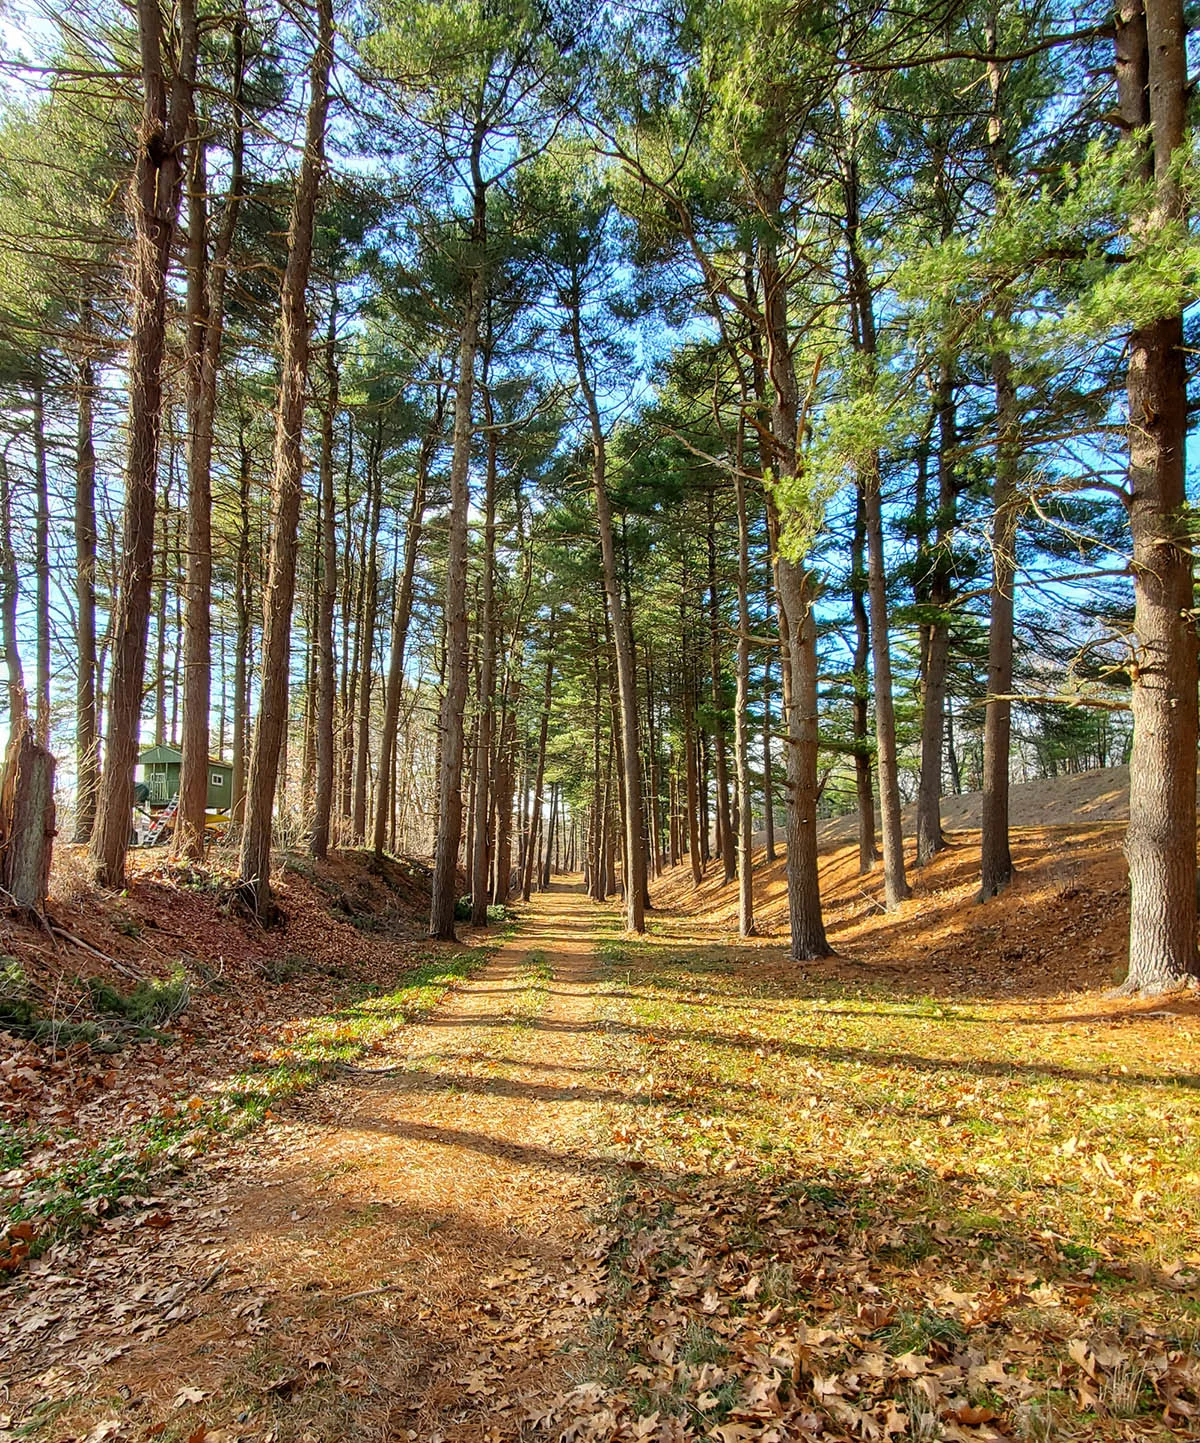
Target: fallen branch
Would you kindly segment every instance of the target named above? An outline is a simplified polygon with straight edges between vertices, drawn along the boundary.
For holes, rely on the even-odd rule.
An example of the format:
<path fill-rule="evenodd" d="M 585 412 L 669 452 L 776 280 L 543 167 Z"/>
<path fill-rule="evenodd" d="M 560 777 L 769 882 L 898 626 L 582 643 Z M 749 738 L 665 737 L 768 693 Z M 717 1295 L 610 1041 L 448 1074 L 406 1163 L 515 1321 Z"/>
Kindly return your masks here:
<path fill-rule="evenodd" d="M 123 975 L 135 981 L 147 981 L 147 974 L 110 956 L 67 930 L 56 923 L 51 922 L 48 927 L 52 934 L 89 953 L 100 959 Z"/>

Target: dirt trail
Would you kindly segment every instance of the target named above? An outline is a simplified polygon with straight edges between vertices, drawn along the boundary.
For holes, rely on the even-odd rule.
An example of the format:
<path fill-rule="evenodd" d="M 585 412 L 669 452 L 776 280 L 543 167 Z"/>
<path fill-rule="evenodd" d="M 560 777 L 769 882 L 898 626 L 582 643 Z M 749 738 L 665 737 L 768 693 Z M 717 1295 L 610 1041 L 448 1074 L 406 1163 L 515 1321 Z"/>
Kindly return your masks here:
<path fill-rule="evenodd" d="M 7 1404 L 0 1395 L 0 1440 L 38 1408 L 47 1439 L 239 1439 L 506 1439 L 524 1435 L 555 1393 L 569 1385 L 571 1356 L 585 1340 L 587 1308 L 595 1297 L 591 1264 L 577 1256 L 588 1209 L 600 1199 L 610 1165 L 596 1153 L 612 1079 L 606 1080 L 590 978 L 597 907 L 565 881 L 540 898 L 516 937 L 430 1019 L 398 1031 L 389 1050 L 292 1104 L 283 1117 L 202 1163 L 198 1182 L 158 1201 L 158 1213 L 114 1220 L 79 1248 L 71 1261 L 37 1265 L 0 1302 L 0 1372 L 14 1379 Z"/>

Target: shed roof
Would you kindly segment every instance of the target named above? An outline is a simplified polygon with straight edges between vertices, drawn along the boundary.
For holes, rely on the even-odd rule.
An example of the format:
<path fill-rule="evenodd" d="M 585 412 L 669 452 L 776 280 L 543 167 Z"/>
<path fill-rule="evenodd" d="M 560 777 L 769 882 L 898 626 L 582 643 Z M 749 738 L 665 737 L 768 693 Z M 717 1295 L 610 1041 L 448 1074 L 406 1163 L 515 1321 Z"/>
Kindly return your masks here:
<path fill-rule="evenodd" d="M 182 753 L 179 749 L 163 744 L 148 747 L 140 753 L 138 759 L 138 765 L 153 764 L 161 765 L 182 764 Z M 210 766 L 232 770 L 232 764 L 210 757 L 208 762 Z"/>

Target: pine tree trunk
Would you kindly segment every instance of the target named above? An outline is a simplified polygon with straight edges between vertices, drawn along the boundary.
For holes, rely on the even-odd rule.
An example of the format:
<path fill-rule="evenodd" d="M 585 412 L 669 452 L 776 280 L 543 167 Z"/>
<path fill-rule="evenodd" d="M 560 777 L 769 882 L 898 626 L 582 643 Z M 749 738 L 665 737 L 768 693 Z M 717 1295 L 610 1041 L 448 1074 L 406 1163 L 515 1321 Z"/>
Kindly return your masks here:
<path fill-rule="evenodd" d="M 554 853 L 558 838 L 559 789 L 557 784 L 552 784 L 550 812 L 546 840 L 544 862 L 540 879 L 539 890 L 547 890 L 550 885 Z"/>
<path fill-rule="evenodd" d="M 289 227 L 288 252 L 281 303 L 281 375 L 276 424 L 274 476 L 275 496 L 264 617 L 260 703 L 249 768 L 246 813 L 239 862 L 239 885 L 245 901 L 258 913 L 269 911 L 272 807 L 288 716 L 290 633 L 294 594 L 303 475 L 302 438 L 309 347 L 307 299 L 317 194 L 323 163 L 329 80 L 333 48 L 332 0 L 317 0 L 318 32 L 310 69 L 310 88 L 305 140 Z"/>
<path fill-rule="evenodd" d="M 925 866 L 946 846 L 940 815 L 946 691 L 950 643 L 948 609 L 953 598 L 950 547 L 954 523 L 957 489 L 955 458 L 957 429 L 953 374 L 949 360 L 942 361 L 937 396 L 938 444 L 938 509 L 934 545 L 929 555 L 928 600 L 930 615 L 927 626 L 923 668 L 920 769 L 917 798 L 917 867 Z"/>
<path fill-rule="evenodd" d="M 774 808 L 775 804 L 773 766 L 771 695 L 772 691 L 771 674 L 771 653 L 769 648 L 764 656 L 763 671 L 763 715 L 762 736 L 763 758 L 763 794 L 765 837 L 765 860 L 770 863 L 776 859 Z M 771 617 L 771 596 L 772 586 L 768 584 L 764 601 L 765 626 L 769 629 Z"/>
<path fill-rule="evenodd" d="M 316 769 L 310 851 L 316 860 L 326 860 L 330 842 L 335 770 L 334 720 L 336 700 L 336 677 L 334 643 L 334 620 L 338 583 L 335 486 L 334 481 L 334 428 L 339 399 L 339 376 L 336 350 L 338 306 L 336 288 L 331 297 L 324 349 L 325 393 L 321 410 L 320 484 L 321 492 L 321 574 L 317 618 L 317 701 L 315 731 Z"/>
<path fill-rule="evenodd" d="M 376 856 L 382 856 L 384 819 L 390 810 L 387 786 L 396 750 L 398 724 L 404 681 L 404 666 L 408 631 L 411 618 L 416 569 L 422 536 L 429 468 L 443 428 L 446 393 L 439 383 L 433 417 L 422 441 L 406 525 L 403 570 L 391 620 L 388 669 L 385 681 L 380 767 L 373 843 Z"/>
<path fill-rule="evenodd" d="M 241 101 L 243 78 L 243 21 L 233 23 L 233 128 L 230 177 L 210 269 L 208 253 L 208 212 L 205 143 L 193 113 L 188 191 L 187 404 L 189 427 L 188 452 L 187 550 L 180 791 L 173 847 L 176 854 L 196 861 L 203 857 L 209 773 L 209 717 L 211 701 L 212 511 L 211 470 L 228 267 L 239 213 L 242 185 L 244 129 Z"/>
<path fill-rule="evenodd" d="M 153 568 L 155 501 L 161 412 L 167 273 L 178 215 L 183 169 L 183 143 L 189 130 L 198 41 L 194 0 L 181 0 L 178 19 L 179 51 L 172 67 L 174 76 L 169 103 L 162 54 L 162 15 L 156 0 L 138 0 L 137 11 L 144 108 L 137 138 L 134 180 L 130 194 L 133 231 L 133 255 L 131 281 L 132 320 L 129 350 L 129 415 L 120 572 L 112 628 L 113 657 L 108 705 L 105 762 L 88 856 L 95 880 L 102 886 L 118 889 L 124 887 L 135 770 L 137 760 Z"/>
<path fill-rule="evenodd" d="M 1128 367 L 1129 442 L 1128 507 L 1132 540 L 1135 606 L 1132 681 L 1133 743 L 1130 759 L 1130 815 L 1125 844 L 1131 891 L 1129 966 L 1125 990 L 1150 995 L 1177 986 L 1200 973 L 1196 944 L 1197 643 L 1194 618 L 1192 543 L 1186 512 L 1187 371 L 1182 314 L 1172 314 L 1135 330 L 1130 339 Z M 1144 8 L 1124 0 L 1117 19 L 1118 91 L 1124 125 L 1133 130 L 1149 122 L 1151 154 L 1146 161 L 1157 191 L 1150 226 L 1185 222 L 1188 204 L 1174 163 L 1186 137 L 1188 91 L 1185 24 L 1181 0 L 1148 0 Z"/>
<path fill-rule="evenodd" d="M 239 828 L 244 819 L 246 766 L 248 759 L 248 733 L 250 716 L 250 652 L 251 636 L 250 517 L 249 506 L 252 457 L 246 440 L 244 416 L 239 416 L 239 521 L 238 546 L 235 567 L 235 645 L 233 697 L 231 816 L 234 827 Z"/>
<path fill-rule="evenodd" d="M 983 745 L 983 787 L 981 821 L 981 901 L 997 895 L 1009 885 L 1014 874 L 1009 835 L 1009 772 L 1011 737 L 1011 696 L 1013 683 L 1015 547 L 1017 528 L 1016 483 L 1018 433 L 1017 400 L 1009 355 L 998 351 L 991 360 L 997 407 L 997 437 L 992 529 L 992 576 L 989 597 L 988 666 Z"/>
<path fill-rule="evenodd" d="M 981 901 L 995 896 L 1010 884 L 1014 872 L 1009 839 L 1009 779 L 1013 669 L 1015 553 L 1017 515 L 1015 501 L 1019 438 L 1019 412 L 1009 353 L 999 349 L 992 356 L 992 373 L 996 404 L 996 436 L 992 531 L 992 573 L 989 600 L 988 674 L 983 743 L 983 790 L 981 816 Z M 1009 159 L 1003 121 L 1003 67 L 994 57 L 986 65 L 993 103 L 987 132 L 998 196 L 1009 173 Z M 998 9 L 994 6 L 986 21 L 986 42 L 989 56 L 996 56 L 998 39 Z M 948 729 L 948 747 L 957 791 L 957 763 Z M 1000 306 L 997 319 L 1002 326 L 1008 319 L 1008 307 Z"/>
<path fill-rule="evenodd" d="M 35 716 L 34 735 L 37 744 L 43 748 L 48 746 L 50 731 L 50 675 L 51 671 L 49 525 L 49 502 L 45 426 L 44 382 L 39 368 L 34 375 L 32 402 L 35 473 L 35 508 L 36 635 L 37 639 Z M 34 363 L 40 368 L 40 357 Z"/>
<path fill-rule="evenodd" d="M 479 928 L 487 925 L 491 852 L 490 820 L 493 778 L 490 773 L 493 745 L 496 655 L 496 623 L 494 598 L 496 531 L 497 437 L 491 393 L 487 381 L 491 337 L 484 365 L 483 407 L 487 433 L 487 458 L 485 472 L 483 568 L 479 611 L 481 626 L 477 696 L 479 709 L 475 780 L 473 852 L 471 858 L 472 925 Z"/>
<path fill-rule="evenodd" d="M 880 480 L 877 459 L 859 479 L 864 501 L 868 558 L 868 588 L 875 702 L 877 762 L 878 766 L 886 906 L 890 911 L 911 895 L 905 874 L 888 621 Z"/>
<path fill-rule="evenodd" d="M 554 616 L 552 612 L 550 629 L 547 640 L 547 654 L 532 810 L 530 818 L 524 857 L 521 893 L 523 901 L 528 902 L 531 894 L 534 871 L 535 836 L 540 830 L 544 796 L 544 780 L 554 668 L 553 650 L 554 636 Z"/>
<path fill-rule="evenodd" d="M 469 497 L 469 468 L 472 439 L 472 410 L 475 359 L 483 300 L 483 276 L 477 267 L 473 274 L 460 337 L 459 370 L 455 401 L 453 453 L 450 472 L 449 542 L 444 612 L 446 620 L 446 682 L 440 714 L 440 759 L 438 771 L 438 824 L 435 847 L 430 936 L 444 940 L 455 939 L 456 876 L 463 817 L 462 782 L 464 743 L 464 713 L 468 681 L 467 553 Z M 483 240 L 484 192 L 477 185 L 475 231 L 477 242 Z"/>
<path fill-rule="evenodd" d="M 852 663 L 854 694 L 852 713 L 855 762 L 860 875 L 871 873 L 878 859 L 875 837 L 875 813 L 868 725 L 870 685 L 868 662 L 870 654 L 870 630 L 866 603 L 867 571 L 865 560 L 866 521 L 862 486 L 856 487 L 856 508 L 851 553 L 851 608 L 855 630 L 855 644 Z"/>
<path fill-rule="evenodd" d="M 169 451 L 166 483 L 161 494 L 159 513 L 161 519 L 159 579 L 155 617 L 155 636 L 156 646 L 154 700 L 155 710 L 154 743 L 158 747 L 166 744 L 166 689 L 167 685 L 166 648 L 168 598 L 169 518 L 171 507 L 171 484 L 174 478 L 176 455 L 176 438 L 173 425 L 169 425 L 168 432 Z"/>
<path fill-rule="evenodd" d="M 733 834 L 721 688 L 720 661 L 720 616 L 717 584 L 716 539 L 712 489 L 706 490 L 707 523 L 710 681 L 714 720 L 714 765 L 716 785 L 715 813 L 718 847 L 726 884 L 736 876 L 736 845 Z"/>
<path fill-rule="evenodd" d="M 818 756 L 817 675 L 815 620 L 812 615 L 812 581 L 777 549 L 778 523 L 769 526 L 775 546 L 774 572 L 780 607 L 781 639 L 786 645 L 785 715 L 787 730 L 788 837 L 787 866 L 792 958 L 799 961 L 830 955 L 831 950 L 825 936 L 819 891 L 816 819 L 818 796 L 817 760 Z M 786 284 L 771 246 L 765 244 L 761 258 L 768 365 L 774 390 L 771 421 L 776 465 L 781 478 L 796 474 L 800 416 L 799 394 L 788 331 Z"/>
<path fill-rule="evenodd" d="M 686 783 L 688 823 L 688 850 L 694 888 L 698 888 L 703 878 L 703 866 L 701 854 L 699 808 L 699 773 L 697 753 L 694 700 L 691 677 L 684 675 L 684 719 L 686 762 Z"/>
<path fill-rule="evenodd" d="M 76 693 L 76 795 L 74 843 L 85 844 L 89 841 L 95 819 L 99 776 L 99 742 L 96 691 L 96 594 L 97 530 L 95 496 L 96 458 L 94 435 L 95 377 L 90 350 L 92 332 L 91 305 L 86 303 L 81 320 L 83 350 L 76 368 L 77 407 L 76 478 L 74 509 L 77 674 Z"/>
<path fill-rule="evenodd" d="M 357 692 L 357 714 L 352 831 L 353 843 L 359 847 L 365 842 L 370 768 L 370 712 L 374 671 L 374 644 L 379 598 L 378 550 L 382 497 L 382 420 L 368 459 L 368 544 L 360 623 L 360 677 Z"/>
<path fill-rule="evenodd" d="M 0 622 L 2 626 L 7 676 L 8 726 L 10 741 L 29 730 L 28 700 L 20 651 L 17 618 L 19 591 L 19 575 L 13 543 L 11 480 L 6 457 L 0 449 Z"/>
<path fill-rule="evenodd" d="M 620 706 L 625 840 L 626 922 L 628 930 L 639 933 L 645 930 L 644 912 L 647 883 L 644 832 L 636 669 L 632 632 L 618 578 L 612 510 L 607 488 L 607 446 L 582 340 L 579 291 L 567 298 L 577 377 L 588 415 L 592 457 L 592 476 L 606 596 L 613 635 Z"/>
<path fill-rule="evenodd" d="M 748 717 L 750 677 L 750 627 L 749 593 L 750 581 L 749 533 L 745 475 L 743 468 L 744 420 L 739 422 L 734 474 L 738 540 L 738 634 L 736 664 L 735 731 L 734 737 L 738 816 L 738 841 L 737 870 L 739 885 L 739 931 L 742 936 L 754 936 L 753 869 L 753 813 L 749 761 Z"/>

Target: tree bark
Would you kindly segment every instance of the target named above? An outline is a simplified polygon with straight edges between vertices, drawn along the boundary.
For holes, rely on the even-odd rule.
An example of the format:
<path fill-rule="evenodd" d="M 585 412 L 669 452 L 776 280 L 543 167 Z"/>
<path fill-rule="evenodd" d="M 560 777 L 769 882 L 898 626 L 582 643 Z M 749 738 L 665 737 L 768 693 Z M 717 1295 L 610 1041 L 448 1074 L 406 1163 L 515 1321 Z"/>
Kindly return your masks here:
<path fill-rule="evenodd" d="M 288 717 L 290 634 L 297 556 L 297 530 L 302 498 L 302 435 L 309 350 L 307 295 L 318 189 L 322 170 L 330 72 L 333 55 L 333 0 L 317 0 L 318 33 L 310 67 L 310 90 L 305 139 L 289 227 L 288 252 L 281 302 L 281 376 L 276 422 L 274 478 L 275 496 L 264 621 L 262 678 L 259 709 L 250 761 L 246 813 L 239 860 L 239 887 L 246 902 L 257 912 L 269 911 L 272 808 Z"/>
<path fill-rule="evenodd" d="M 422 442 L 418 457 L 405 534 L 405 545 L 402 576 L 392 613 L 388 668 L 385 683 L 379 780 L 376 804 L 373 844 L 376 857 L 383 855 L 386 819 L 391 809 L 388 786 L 395 754 L 401 697 L 403 692 L 405 654 L 412 609 L 416 570 L 422 536 L 429 468 L 443 427 L 446 392 L 440 383 L 437 389 L 434 413 Z"/>
<path fill-rule="evenodd" d="M 456 389 L 452 456 L 449 481 L 450 501 L 447 568 L 444 613 L 446 629 L 446 682 L 439 722 L 438 815 L 432 888 L 430 935 L 435 938 L 453 941 L 456 880 L 463 816 L 462 783 L 464 740 L 464 714 L 469 674 L 467 584 L 469 489 L 469 469 L 473 437 L 472 414 L 475 362 L 485 298 L 484 247 L 486 240 L 487 191 L 480 166 L 487 125 L 481 113 L 475 117 L 470 158 L 472 217 L 470 237 L 474 253 L 460 335 L 458 383 Z"/>
<path fill-rule="evenodd" d="M 938 506 L 934 545 L 929 556 L 928 598 L 929 618 L 926 629 L 922 694 L 921 751 L 917 801 L 917 867 L 926 866 L 946 845 L 941 825 L 942 766 L 945 723 L 945 702 L 950 643 L 948 609 L 952 598 L 951 543 L 957 496 L 956 463 L 957 431 L 953 376 L 949 360 L 942 361 L 937 400 L 938 440 Z"/>
<path fill-rule="evenodd" d="M 738 543 L 738 635 L 736 657 L 736 683 L 734 744 L 738 815 L 737 871 L 739 887 L 739 931 L 742 936 L 755 935 L 753 891 L 753 812 L 749 762 L 748 716 L 750 677 L 750 627 L 749 593 L 750 581 L 749 529 L 744 467 L 744 407 L 739 419 L 734 474 Z"/>
<path fill-rule="evenodd" d="M 370 761 L 370 710 L 374 669 L 374 642 L 378 612 L 379 590 L 378 543 L 382 501 L 382 474 L 383 452 L 382 421 L 380 417 L 377 433 L 369 453 L 367 473 L 368 482 L 367 557 L 359 625 L 360 639 L 360 675 L 357 693 L 357 715 L 352 830 L 354 845 L 361 846 L 365 841 L 366 835 Z"/>
<path fill-rule="evenodd" d="M 528 830 L 523 861 L 522 900 L 529 902 L 533 881 L 536 838 L 540 831 L 544 794 L 544 781 L 548 736 L 549 717 L 552 695 L 554 664 L 553 652 L 554 638 L 554 616 L 552 612 L 547 644 L 547 657 L 543 692 L 533 805 Z"/>
<path fill-rule="evenodd" d="M 851 607 L 855 630 L 855 645 L 852 664 L 854 694 L 852 706 L 859 847 L 859 874 L 865 875 L 872 871 L 878 859 L 875 837 L 875 815 L 870 744 L 868 739 L 870 631 L 866 601 L 867 571 L 865 560 L 866 521 L 863 491 L 860 484 L 856 489 L 855 519 L 851 552 Z"/>
<path fill-rule="evenodd" d="M 490 359 L 490 324 L 483 369 L 483 395 L 484 417 L 487 428 L 484 507 L 484 540 L 480 605 L 481 633 L 479 651 L 478 705 L 479 711 L 475 780 L 473 853 L 471 863 L 472 927 L 486 927 L 491 853 L 491 801 L 493 793 L 491 767 L 493 749 L 496 656 L 495 577 L 497 453 L 498 442 L 491 392 L 488 383 L 488 363 Z"/>
<path fill-rule="evenodd" d="M 203 857 L 209 773 L 209 717 L 211 701 L 212 511 L 211 470 L 227 276 L 240 205 L 243 173 L 244 126 L 241 104 L 243 74 L 243 21 L 233 24 L 233 127 L 230 176 L 221 224 L 209 265 L 206 144 L 193 106 L 188 203 L 188 263 L 187 404 L 189 422 L 186 593 L 180 791 L 173 847 L 176 854 L 196 861 Z"/>
<path fill-rule="evenodd" d="M 11 734 L 6 751 L 0 795 L 0 884 L 15 906 L 41 918 L 45 911 L 55 831 L 54 759 L 44 745 L 34 739 L 27 727 Z"/>
<path fill-rule="evenodd" d="M 76 706 L 76 795 L 74 843 L 85 844 L 89 842 L 95 818 L 99 777 L 99 743 L 96 692 L 96 573 L 97 531 L 95 497 L 96 455 L 94 433 L 95 377 L 91 353 L 92 321 L 91 305 L 85 305 L 81 319 L 82 351 L 76 366 L 77 411 L 76 480 L 74 503 L 74 528 L 76 571 L 76 635 L 77 659 Z"/>
<path fill-rule="evenodd" d="M 868 586 L 875 693 L 876 741 L 881 813 L 886 906 L 891 911 L 911 895 L 905 872 L 887 607 L 880 478 L 877 458 L 860 477 L 865 509 L 868 557 Z"/>
<path fill-rule="evenodd" d="M 17 617 L 19 590 L 19 575 L 13 543 L 11 481 L 6 457 L 0 449 L 0 621 L 2 625 L 7 675 L 7 693 L 10 740 L 29 730 L 28 700 L 20 651 Z"/>
<path fill-rule="evenodd" d="M 991 359 L 996 408 L 995 478 L 993 491 L 992 546 L 992 575 L 989 596 L 988 671 L 983 744 L 983 790 L 981 812 L 981 901 L 999 894 L 1010 884 L 1014 873 L 1009 834 L 1009 779 L 1013 675 L 1015 552 L 1017 528 L 1016 491 L 1020 420 L 1009 352 L 997 348 Z M 994 59 L 988 60 L 988 73 L 992 96 L 992 112 L 989 122 L 989 144 L 998 191 L 1009 170 L 1002 115 L 1002 66 Z M 986 34 L 988 53 L 996 55 L 997 25 L 994 11 L 989 17 Z M 996 319 L 1002 324 L 1008 321 L 1008 307 L 1002 305 Z"/>
<path fill-rule="evenodd" d="M 181 0 L 179 12 L 179 54 L 175 57 L 174 78 L 169 101 L 162 54 L 162 16 L 157 0 L 137 0 L 143 105 L 130 198 L 134 233 L 131 283 L 132 319 L 128 365 L 130 401 L 120 573 L 112 628 L 113 648 L 104 767 L 88 858 L 98 884 L 118 890 L 124 886 L 135 768 L 137 760 L 153 564 L 156 483 L 161 413 L 167 274 L 178 214 L 184 165 L 183 144 L 189 131 L 198 42 L 194 0 Z"/>
<path fill-rule="evenodd" d="M 1129 441 L 1128 508 L 1133 548 L 1132 566 L 1135 601 L 1132 683 L 1133 743 L 1130 759 L 1130 814 L 1125 843 L 1131 893 L 1128 991 L 1153 995 L 1200 974 L 1196 945 L 1196 870 L 1197 646 L 1194 619 L 1192 543 L 1186 516 L 1185 453 L 1187 426 L 1187 374 L 1182 315 L 1176 311 L 1132 332 L 1128 368 Z M 1155 202 L 1148 224 L 1155 228 L 1186 223 L 1188 205 L 1173 161 L 1185 142 L 1187 114 L 1186 30 L 1181 0 L 1123 0 L 1116 35 L 1119 98 L 1123 123 L 1131 129 L 1150 124 L 1150 151 L 1146 165 L 1155 182 Z"/>
<path fill-rule="evenodd" d="M 239 526 L 235 573 L 235 647 L 233 696 L 231 816 L 234 827 L 239 828 L 244 817 L 246 772 L 250 718 L 251 573 L 250 568 L 250 489 L 252 454 L 246 439 L 245 416 L 239 414 Z"/>
<path fill-rule="evenodd" d="M 34 737 L 40 748 L 48 747 L 51 721 L 50 700 L 51 660 L 50 614 L 49 499 L 46 450 L 44 382 L 40 356 L 36 358 L 32 397 L 35 470 L 35 565 L 36 587 L 36 691 Z"/>
<path fill-rule="evenodd" d="M 325 391 L 321 412 L 320 486 L 321 490 L 321 573 L 317 617 L 317 701 L 315 730 L 316 764 L 312 827 L 309 844 L 311 855 L 318 860 L 326 860 L 330 841 L 335 769 L 334 719 L 336 698 L 336 677 L 334 643 L 334 619 L 338 582 L 335 487 L 334 482 L 334 424 L 339 401 L 339 376 L 336 349 L 338 303 L 336 285 L 331 294 L 324 349 Z"/>
<path fill-rule="evenodd" d="M 607 447 L 595 394 L 583 346 L 580 311 L 583 300 L 577 287 L 567 298 L 577 378 L 587 412 L 592 454 L 592 475 L 605 590 L 613 632 L 621 722 L 625 840 L 625 907 L 627 929 L 641 934 L 645 929 L 644 913 L 647 882 L 645 853 L 636 670 L 632 633 L 619 583 L 611 503 L 607 492 Z"/>
<path fill-rule="evenodd" d="M 707 517 L 710 681 L 714 723 L 714 766 L 716 786 L 715 808 L 717 841 L 726 884 L 736 876 L 736 844 L 733 837 L 721 683 L 720 652 L 720 614 L 717 584 L 716 539 L 712 488 L 706 491 Z"/>
<path fill-rule="evenodd" d="M 800 961 L 831 955 L 821 914 L 816 826 L 818 737 L 816 636 L 811 579 L 777 548 L 778 526 L 769 527 L 776 540 L 774 567 L 781 617 L 781 641 L 786 641 L 786 664 L 791 677 L 784 699 L 787 728 L 788 838 L 787 863 L 792 958 Z M 780 478 L 796 475 L 800 416 L 799 393 L 788 332 L 786 284 L 771 245 L 764 244 L 761 259 L 768 366 L 774 392 L 771 421 L 775 464 Z"/>

